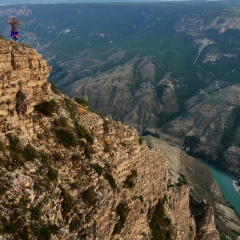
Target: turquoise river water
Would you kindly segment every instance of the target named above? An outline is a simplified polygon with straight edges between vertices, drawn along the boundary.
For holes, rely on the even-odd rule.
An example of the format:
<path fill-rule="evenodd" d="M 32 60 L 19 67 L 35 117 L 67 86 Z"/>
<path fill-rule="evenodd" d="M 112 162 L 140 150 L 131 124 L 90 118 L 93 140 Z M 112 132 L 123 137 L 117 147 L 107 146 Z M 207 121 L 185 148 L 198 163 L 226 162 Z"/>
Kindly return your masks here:
<path fill-rule="evenodd" d="M 201 161 L 202 163 L 210 169 L 214 176 L 214 177 L 221 189 L 223 194 L 225 197 L 231 204 L 235 209 L 238 214 L 240 215 L 240 195 L 235 189 L 233 183 L 233 178 L 218 170 L 210 165 L 206 163 Z"/>

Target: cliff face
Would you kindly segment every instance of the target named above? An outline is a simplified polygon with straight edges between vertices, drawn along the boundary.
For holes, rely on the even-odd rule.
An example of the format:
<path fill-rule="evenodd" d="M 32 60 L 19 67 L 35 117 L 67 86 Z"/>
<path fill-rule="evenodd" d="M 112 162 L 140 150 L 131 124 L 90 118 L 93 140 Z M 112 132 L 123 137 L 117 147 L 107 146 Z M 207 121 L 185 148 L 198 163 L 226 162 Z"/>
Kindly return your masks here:
<path fill-rule="evenodd" d="M 190 189 L 190 204 L 191 212 L 193 213 L 199 234 L 204 231 L 206 239 L 212 239 L 211 234 L 215 233 L 211 231 L 208 234 L 207 232 L 211 225 L 214 229 L 214 222 L 211 208 L 209 208 L 209 204 L 211 205 L 214 211 L 214 216 L 217 228 L 223 235 L 229 236 L 230 239 L 237 239 L 240 234 L 240 221 L 238 216 L 231 207 L 224 197 L 210 170 L 202 164 L 199 161 L 188 155 L 178 147 L 174 147 L 159 139 L 149 136 L 145 136 L 144 138 L 152 149 L 155 149 L 165 154 L 168 159 L 169 177 L 172 185 L 176 185 L 179 181 L 179 180 L 187 182 Z M 205 225 L 209 226 L 206 229 Z"/>
<path fill-rule="evenodd" d="M 95 113 L 80 99 L 76 103 L 55 90 L 47 81 L 50 70 L 45 60 L 34 50 L 22 45 L 1 40 L 0 45 L 1 56 L 0 61 L 1 120 L 0 145 L 0 239 L 178 239 L 200 239 L 204 239 L 205 233 L 199 235 L 200 231 L 189 204 L 189 186 L 174 185 L 169 189 L 167 185 L 169 179 L 167 158 L 160 152 L 149 149 L 145 142 L 139 138 L 136 130 L 127 125 L 105 119 Z M 219 239 L 214 223 L 204 225 L 207 230 L 213 234 L 211 239 Z M 209 218 L 214 218 L 211 211 Z"/>
<path fill-rule="evenodd" d="M 50 83 L 45 82 L 50 73 L 51 69 L 47 64 L 46 60 L 44 60 L 40 54 L 37 54 L 36 50 L 23 46 L 19 47 L 17 43 L 11 42 L 7 42 L 0 38 L 0 100 L 1 132 L 8 133 L 12 131 L 21 131 L 21 134 L 32 135 L 33 127 L 32 118 L 31 114 L 34 109 L 34 105 L 44 100 L 49 100 L 51 91 Z"/>

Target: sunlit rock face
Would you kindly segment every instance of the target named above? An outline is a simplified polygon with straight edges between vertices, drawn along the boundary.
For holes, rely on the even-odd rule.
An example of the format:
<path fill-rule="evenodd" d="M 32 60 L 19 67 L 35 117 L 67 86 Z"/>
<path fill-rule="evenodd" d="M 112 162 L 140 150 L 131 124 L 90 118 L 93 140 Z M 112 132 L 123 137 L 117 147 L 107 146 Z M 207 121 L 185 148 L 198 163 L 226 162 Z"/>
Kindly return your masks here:
<path fill-rule="evenodd" d="M 48 65 L 45 59 L 33 49 L 17 43 L 0 39 L 0 103 L 1 127 L 2 131 L 6 133 L 16 130 L 16 128 L 24 129 L 26 134 L 31 134 L 32 129 L 31 126 L 31 114 L 34 110 L 34 106 L 41 101 L 50 99 L 51 90 L 50 83 L 46 82 L 52 68 Z M 28 121 L 28 126 L 25 125 Z"/>
<path fill-rule="evenodd" d="M 73 101 L 52 88 L 47 79 L 51 69 L 46 62 L 36 51 L 21 44 L 0 40 L 1 91 L 0 174 L 0 238 L 5 239 L 148 239 L 161 237 L 175 239 L 196 239 L 201 230 L 201 239 L 211 232 L 212 239 L 219 239 L 215 226 L 212 212 L 208 210 L 209 224 L 205 224 L 205 230 L 197 228 L 197 224 L 189 206 L 189 188 L 186 184 L 182 185 L 176 184 L 169 189 L 168 160 L 160 151 L 151 150 L 133 127 L 109 120 L 100 116 L 79 100 Z"/>

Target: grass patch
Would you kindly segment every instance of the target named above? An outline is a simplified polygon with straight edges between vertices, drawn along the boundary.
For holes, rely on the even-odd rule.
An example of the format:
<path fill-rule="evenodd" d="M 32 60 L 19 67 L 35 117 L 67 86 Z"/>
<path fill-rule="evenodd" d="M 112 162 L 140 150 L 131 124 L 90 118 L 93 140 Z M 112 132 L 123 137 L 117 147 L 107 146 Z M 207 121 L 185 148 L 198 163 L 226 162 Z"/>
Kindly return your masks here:
<path fill-rule="evenodd" d="M 77 97 L 75 97 L 74 100 L 79 104 L 83 106 L 89 106 L 89 104 L 87 100 L 83 98 Z"/>
<path fill-rule="evenodd" d="M 82 199 L 85 204 L 89 207 L 95 206 L 98 200 L 97 198 L 97 194 L 94 192 L 93 188 L 90 188 L 86 190 L 81 193 Z"/>
<path fill-rule="evenodd" d="M 69 130 L 62 128 L 55 128 L 54 131 L 56 137 L 58 142 L 64 146 L 66 148 L 74 147 L 77 146 L 78 142 L 74 134 L 74 133 Z"/>
<path fill-rule="evenodd" d="M 73 154 L 71 158 L 71 161 L 78 162 L 82 159 L 81 155 L 77 154 Z"/>
<path fill-rule="evenodd" d="M 181 186 L 189 184 L 188 183 L 184 175 L 180 173 L 180 177 L 178 179 L 178 183 L 176 185 L 180 187 Z"/>
<path fill-rule="evenodd" d="M 113 232 L 113 235 L 118 234 L 119 234 L 124 226 L 125 223 L 127 219 L 128 215 L 130 211 L 127 204 L 128 203 L 122 202 L 118 204 L 116 208 L 116 213 L 118 217 L 119 215 L 119 219 L 117 223 L 115 224 Z"/>
<path fill-rule="evenodd" d="M 57 234 L 60 229 L 60 227 L 59 227 L 55 224 L 44 224 L 46 225 L 42 225 L 38 227 L 35 231 L 35 233 L 39 240 L 51 240 L 51 235 L 53 234 Z"/>
<path fill-rule="evenodd" d="M 97 164 L 91 164 L 90 166 L 97 172 L 99 176 L 102 175 L 103 171 L 103 168 Z"/>
<path fill-rule="evenodd" d="M 54 152 L 52 156 L 52 159 L 57 162 L 59 162 L 65 159 L 63 157 L 61 154 L 62 153 L 57 152 Z"/>
<path fill-rule="evenodd" d="M 50 180 L 47 178 L 39 180 L 38 180 L 34 182 L 34 184 L 33 188 L 36 192 L 40 192 L 39 193 L 43 191 L 50 190 Z"/>
<path fill-rule="evenodd" d="M 31 211 L 31 218 L 38 221 L 41 219 L 43 206 L 44 206 L 44 201 L 42 201 L 38 203 Z"/>
<path fill-rule="evenodd" d="M 86 142 L 82 141 L 81 144 L 84 148 L 84 153 L 86 158 L 89 159 L 91 158 L 92 154 L 94 154 L 94 149 L 91 147 L 93 146 L 91 146 Z"/>
<path fill-rule="evenodd" d="M 48 101 L 44 101 L 34 106 L 34 110 L 44 115 L 45 116 L 49 116 L 49 117 L 53 115 L 53 113 L 55 113 L 58 109 L 59 108 L 55 100 L 51 99 L 53 100 Z"/>
<path fill-rule="evenodd" d="M 93 145 L 94 140 L 93 136 L 89 133 L 88 132 L 84 127 L 77 122 L 75 122 L 75 131 L 77 135 L 78 138 L 80 139 L 85 138 L 87 142 L 91 145 Z"/>
<path fill-rule="evenodd" d="M 117 186 L 115 181 L 113 177 L 110 173 L 106 172 L 105 171 L 104 178 L 109 182 L 110 186 L 114 189 L 117 189 Z"/>
<path fill-rule="evenodd" d="M 71 232 L 77 230 L 79 230 L 82 224 L 82 221 L 79 219 L 80 218 L 75 216 L 71 221 L 69 225 L 69 228 Z"/>
<path fill-rule="evenodd" d="M 141 146 L 144 142 L 144 139 L 143 138 L 139 138 L 138 141 Z"/>
<path fill-rule="evenodd" d="M 10 134 L 8 134 L 7 137 L 9 140 L 9 148 L 11 164 L 10 167 L 12 171 L 15 167 L 23 166 L 25 161 L 34 161 L 34 159 L 38 157 L 38 153 L 36 149 L 30 144 L 28 144 L 23 148 L 22 149 L 20 141 L 18 137 Z"/>
<path fill-rule="evenodd" d="M 58 177 L 58 171 L 50 166 L 47 173 L 47 178 L 48 176 L 49 180 L 54 182 L 57 181 Z"/>
<path fill-rule="evenodd" d="M 51 88 L 51 89 L 54 93 L 59 94 L 60 94 L 60 92 L 57 88 L 55 84 L 51 81 L 50 80 Z"/>
<path fill-rule="evenodd" d="M 9 148 L 10 152 L 16 152 L 20 150 L 20 142 L 19 138 L 13 135 L 9 134 L 6 135 L 9 141 Z"/>
<path fill-rule="evenodd" d="M 61 202 L 62 208 L 62 213 L 64 218 L 66 218 L 67 214 L 72 210 L 74 206 L 74 202 L 72 198 L 67 191 L 63 188 L 61 188 L 61 195 L 63 199 L 62 204 Z"/>
<path fill-rule="evenodd" d="M 5 175 L 3 173 L 0 178 L 0 198 L 10 187 L 10 186 L 8 182 L 6 182 L 5 178 L 4 180 Z"/>
<path fill-rule="evenodd" d="M 105 117 L 105 116 L 95 110 L 91 108 L 89 108 L 89 112 L 90 111 L 96 114 L 102 118 L 104 121 Z"/>
<path fill-rule="evenodd" d="M 39 157 L 41 161 L 41 163 L 47 166 L 51 163 L 49 162 L 51 162 L 49 157 L 48 154 L 42 151 L 42 152 L 39 153 Z"/>
<path fill-rule="evenodd" d="M 6 38 L 1 35 L 0 34 L 0 39 L 2 39 L 6 40 Z"/>
<path fill-rule="evenodd" d="M 35 158 L 38 156 L 38 152 L 36 150 L 32 145 L 29 144 L 25 146 L 22 155 L 23 153 L 23 156 L 26 161 L 31 161 L 31 163 L 34 159 Z"/>
<path fill-rule="evenodd" d="M 161 200 L 160 198 L 157 205 L 148 211 L 148 217 L 150 220 L 149 225 L 151 230 L 152 236 L 151 240 L 160 240 L 158 239 L 165 240 L 170 240 L 172 239 L 171 224 L 171 219 L 169 219 L 166 215 L 164 211 L 164 202 L 166 201 L 165 199 Z"/>
<path fill-rule="evenodd" d="M 53 123 L 54 123 L 54 126 L 59 127 L 64 127 L 62 128 L 67 127 L 67 119 L 63 117 L 59 117 L 61 118 L 55 119 Z"/>
<path fill-rule="evenodd" d="M 19 208 L 19 206 L 14 205 L 15 209 L 14 209 L 12 214 L 9 217 L 11 218 L 3 220 L 2 222 L 2 226 L 4 229 L 6 233 L 10 234 L 14 234 L 16 238 L 17 240 L 17 238 L 26 224 L 26 220 L 27 221 L 24 216 L 26 213 L 26 209 L 24 208 Z"/>
<path fill-rule="evenodd" d="M 64 101 L 66 110 L 69 112 L 71 119 L 76 119 L 76 116 L 78 112 L 78 105 L 73 101 L 69 99 L 65 98 Z"/>
<path fill-rule="evenodd" d="M 3 151 L 4 149 L 4 144 L 1 140 L 0 142 L 0 151 Z"/>
<path fill-rule="evenodd" d="M 127 176 L 126 180 L 124 182 L 123 187 L 128 188 L 133 188 L 135 185 L 135 181 L 137 177 L 137 170 L 131 170 L 131 174 Z"/>
<path fill-rule="evenodd" d="M 6 228 L 6 232 L 9 234 L 15 234 L 17 231 L 17 226 L 15 222 L 12 222 L 8 224 Z"/>

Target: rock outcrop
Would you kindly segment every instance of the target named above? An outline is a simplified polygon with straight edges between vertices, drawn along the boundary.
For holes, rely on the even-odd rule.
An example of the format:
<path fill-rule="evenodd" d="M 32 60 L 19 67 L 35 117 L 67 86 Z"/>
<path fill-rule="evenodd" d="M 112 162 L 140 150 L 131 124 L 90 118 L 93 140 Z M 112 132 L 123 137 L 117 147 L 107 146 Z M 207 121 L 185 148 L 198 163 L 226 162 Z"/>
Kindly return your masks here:
<path fill-rule="evenodd" d="M 189 186 L 175 184 L 169 188 L 168 163 L 167 159 L 161 152 L 149 149 L 144 140 L 140 139 L 136 130 L 129 126 L 103 118 L 91 110 L 82 99 L 71 100 L 55 90 L 47 81 L 50 69 L 43 58 L 32 49 L 20 44 L 1 40 L 0 45 L 1 59 L 0 57 L 1 93 L 0 174 L 0 239 L 7 239 L 177 239 L 206 239 L 206 232 L 212 236 L 212 240 L 219 239 L 214 223 L 212 210 L 202 213 L 208 221 L 205 225 L 206 231 L 202 231 L 197 225 L 190 206 Z"/>
<path fill-rule="evenodd" d="M 212 231 L 208 232 L 210 228 L 215 229 L 215 220 L 217 228 L 223 235 L 227 236 L 231 239 L 238 239 L 240 231 L 240 221 L 238 216 L 226 200 L 223 195 L 210 170 L 197 160 L 187 154 L 179 148 L 175 146 L 171 146 L 162 140 L 149 136 L 144 137 L 151 149 L 159 150 L 158 151 L 165 154 L 168 159 L 169 177 L 172 186 L 180 182 L 187 182 L 190 189 L 190 205 L 191 211 L 194 216 L 199 235 L 202 236 L 203 231 L 206 239 L 211 239 L 213 238 L 212 234 L 217 234 Z M 214 212 L 214 221 L 212 217 L 212 209 Z M 209 204 L 213 207 L 212 208 L 208 206 Z"/>
<path fill-rule="evenodd" d="M 49 100 L 51 91 L 50 83 L 46 81 L 50 73 L 51 69 L 44 58 L 33 49 L 26 46 L 21 46 L 14 42 L 7 42 L 3 39 L 0 39 L 0 105 L 1 127 L 0 125 L 1 132 L 8 133 L 18 129 L 26 134 L 32 134 L 33 126 L 30 116 L 34 109 L 34 105 L 44 100 Z"/>

